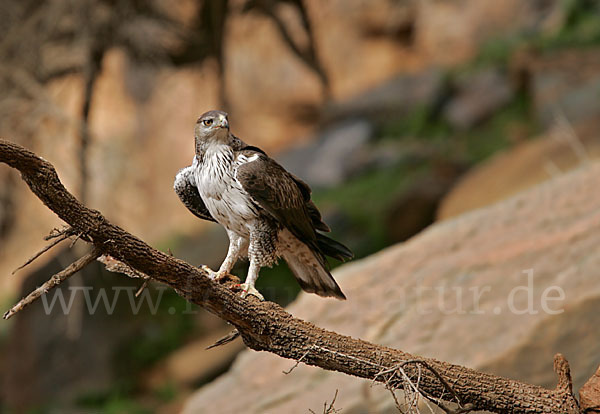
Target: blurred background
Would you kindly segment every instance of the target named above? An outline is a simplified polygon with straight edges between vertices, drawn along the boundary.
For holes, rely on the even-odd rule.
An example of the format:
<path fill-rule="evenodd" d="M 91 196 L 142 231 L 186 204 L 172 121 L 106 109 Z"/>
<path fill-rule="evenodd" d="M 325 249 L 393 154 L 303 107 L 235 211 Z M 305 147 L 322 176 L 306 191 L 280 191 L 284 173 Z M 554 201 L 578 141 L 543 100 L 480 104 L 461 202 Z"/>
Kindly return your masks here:
<path fill-rule="evenodd" d="M 543 182 L 559 181 L 569 170 L 591 168 L 600 151 L 600 0 L 163 0 L 0 0 L 0 136 L 29 148 L 54 164 L 65 186 L 90 207 L 100 210 L 108 219 L 160 249 L 195 264 L 218 268 L 227 250 L 227 238 L 221 227 L 197 219 L 184 208 L 171 188 L 176 172 L 192 162 L 194 123 L 200 114 L 211 109 L 227 110 L 233 132 L 250 144 L 260 147 L 311 185 L 314 199 L 337 238 L 353 250 L 358 260 L 335 273 L 349 299 L 346 303 L 304 296 L 293 305 L 294 313 L 336 331 L 552 387 L 551 353 L 573 347 L 578 387 L 600 363 L 597 330 L 594 275 L 578 268 L 578 287 L 588 300 L 567 291 L 564 308 L 577 311 L 572 319 L 543 317 L 478 319 L 466 328 L 464 314 L 452 326 L 441 312 L 435 322 L 421 324 L 417 334 L 405 329 L 407 296 L 361 301 L 361 294 L 400 285 L 411 277 L 440 286 L 466 286 L 492 283 L 488 281 L 455 279 L 504 261 L 496 257 L 482 263 L 467 262 L 477 255 L 469 241 L 483 228 L 490 240 L 509 240 L 518 260 L 493 281 L 506 280 L 506 289 L 519 284 L 520 270 L 531 268 L 554 275 L 600 256 L 591 243 L 581 248 L 581 255 L 555 264 L 544 246 L 559 242 L 568 247 L 585 236 L 550 242 L 544 235 L 529 244 L 504 236 L 508 229 L 521 229 L 540 216 L 554 224 L 556 198 L 545 199 L 527 216 L 504 207 L 479 216 L 471 211 L 500 202 Z M 63 297 L 50 312 L 40 300 L 0 326 L 0 412 L 106 412 L 110 413 L 245 412 L 317 412 L 340 389 L 336 405 L 347 413 L 395 412 L 390 394 L 332 375 L 304 367 L 285 377 L 280 368 L 294 365 L 276 357 L 244 352 L 241 341 L 206 352 L 205 347 L 230 330 L 223 322 L 189 304 L 165 287 L 151 283 L 141 301 L 130 296 L 142 283 L 105 271 L 95 263 L 60 287 Z M 0 168 L 0 302 L 3 310 L 82 254 L 84 243 L 60 245 L 12 277 L 11 272 L 47 243 L 42 237 L 63 224 L 31 194 L 16 172 L 4 166 Z M 286 305 L 295 300 L 300 288 L 284 265 L 262 271 L 257 287 L 270 300 Z M 438 279 L 430 282 L 419 270 L 434 262 L 440 245 L 461 253 L 461 261 L 434 269 Z M 373 254 L 393 244 L 400 254 L 398 261 L 385 262 L 385 274 L 379 279 L 364 269 L 387 257 Z M 565 184 L 559 192 L 575 187 L 581 202 L 564 195 L 563 208 L 590 204 L 596 189 Z M 563 235 L 583 213 L 561 215 Z M 576 341 L 555 333 L 567 326 L 577 332 Z M 244 277 L 247 265 L 241 262 L 233 273 Z M 243 379 L 254 366 L 260 375 Z M 589 215 L 600 207 L 600 202 L 589 205 Z M 384 324 L 376 315 L 394 315 Z M 418 261 L 410 272 L 403 263 Z M 425 236 L 410 239 L 429 226 Z M 547 279 L 540 289 L 560 280 Z M 304 382 L 292 377 L 307 372 Z"/>

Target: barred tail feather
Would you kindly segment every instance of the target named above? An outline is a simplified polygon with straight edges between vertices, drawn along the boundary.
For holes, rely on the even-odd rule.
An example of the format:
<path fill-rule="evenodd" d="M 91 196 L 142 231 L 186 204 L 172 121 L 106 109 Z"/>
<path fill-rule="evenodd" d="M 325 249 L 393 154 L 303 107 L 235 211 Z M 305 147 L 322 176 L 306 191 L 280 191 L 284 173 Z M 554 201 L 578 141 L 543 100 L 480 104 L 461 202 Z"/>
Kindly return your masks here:
<path fill-rule="evenodd" d="M 342 300 L 347 299 L 332 276 L 317 257 L 314 252 L 306 246 L 303 252 L 297 252 L 287 251 L 282 255 L 303 290 L 310 293 L 315 293 L 320 296 L 327 297 L 335 297 Z"/>

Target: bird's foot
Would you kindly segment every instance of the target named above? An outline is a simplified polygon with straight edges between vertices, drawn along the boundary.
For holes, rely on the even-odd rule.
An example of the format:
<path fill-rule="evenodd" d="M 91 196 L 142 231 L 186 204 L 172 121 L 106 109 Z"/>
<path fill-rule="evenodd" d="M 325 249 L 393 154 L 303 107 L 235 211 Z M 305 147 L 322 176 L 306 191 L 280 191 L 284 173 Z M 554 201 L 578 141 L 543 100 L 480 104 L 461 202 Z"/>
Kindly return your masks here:
<path fill-rule="evenodd" d="M 218 281 L 222 278 L 228 273 L 226 272 L 222 272 L 220 271 L 216 272 L 211 269 L 207 266 L 202 264 L 201 269 L 208 273 L 208 277 L 214 281 Z"/>
<path fill-rule="evenodd" d="M 245 283 L 239 285 L 242 291 L 241 296 L 242 298 L 246 298 L 248 295 L 252 295 L 259 299 L 260 301 L 264 301 L 265 300 L 262 294 L 252 285 Z"/>

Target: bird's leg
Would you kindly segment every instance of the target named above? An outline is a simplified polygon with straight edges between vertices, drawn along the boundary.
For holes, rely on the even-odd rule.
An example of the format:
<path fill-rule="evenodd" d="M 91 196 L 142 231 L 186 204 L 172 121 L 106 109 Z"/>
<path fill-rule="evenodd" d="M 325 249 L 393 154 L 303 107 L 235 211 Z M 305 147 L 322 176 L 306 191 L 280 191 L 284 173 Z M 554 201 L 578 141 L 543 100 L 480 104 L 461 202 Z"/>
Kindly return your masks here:
<path fill-rule="evenodd" d="M 272 229 L 267 226 L 261 229 L 261 224 L 265 225 L 265 223 L 258 223 L 257 228 L 250 233 L 248 252 L 250 263 L 247 277 L 244 284 L 241 284 L 243 298 L 250 294 L 264 301 L 264 297 L 257 290 L 254 285 L 259 275 L 260 268 L 266 265 L 270 265 L 276 260 L 275 249 L 275 237 Z"/>
<path fill-rule="evenodd" d="M 241 296 L 244 298 L 248 295 L 252 295 L 256 297 L 262 301 L 264 301 L 264 297 L 260 293 L 254 286 L 257 279 L 259 275 L 260 266 L 256 260 L 251 257 L 249 267 L 248 274 L 244 283 L 240 285 L 242 292 Z"/>
<path fill-rule="evenodd" d="M 245 244 L 244 239 L 232 232 L 227 231 L 230 241 L 227 256 L 216 273 L 212 271 L 211 278 L 214 280 L 218 280 L 224 276 L 225 274 L 229 273 L 237 261 Z"/>

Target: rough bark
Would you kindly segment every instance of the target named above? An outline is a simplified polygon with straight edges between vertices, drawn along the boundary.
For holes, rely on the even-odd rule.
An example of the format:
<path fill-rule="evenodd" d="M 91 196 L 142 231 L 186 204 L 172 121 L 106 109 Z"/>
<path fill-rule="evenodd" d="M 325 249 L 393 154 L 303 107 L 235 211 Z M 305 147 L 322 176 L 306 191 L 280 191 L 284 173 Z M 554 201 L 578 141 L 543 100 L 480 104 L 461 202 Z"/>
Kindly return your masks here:
<path fill-rule="evenodd" d="M 568 363 L 559 354 L 555 360 L 555 370 L 558 376 L 558 386 L 552 390 L 480 372 L 464 367 L 432 359 L 417 357 L 404 352 L 325 330 L 305 321 L 295 318 L 275 303 L 241 298 L 235 288 L 235 283 L 230 281 L 217 283 L 209 279 L 206 272 L 185 262 L 154 249 L 141 240 L 108 221 L 100 212 L 86 207 L 64 188 L 51 164 L 33 153 L 15 144 L 0 140 L 0 161 L 20 171 L 23 179 L 41 201 L 100 251 L 125 263 L 134 269 L 172 287 L 184 298 L 201 306 L 235 326 L 248 347 L 258 351 L 266 351 L 311 365 L 381 382 L 392 388 L 402 388 L 402 382 L 392 368 L 408 361 L 418 359 L 432 367 L 453 389 L 463 407 L 500 413 L 531 413 L 560 414 L 581 412 L 572 392 Z M 436 398 L 450 398 L 444 384 L 430 371 L 421 369 L 420 389 L 425 393 Z M 402 369 L 412 378 L 416 378 L 419 372 L 418 364 L 404 364 Z"/>

